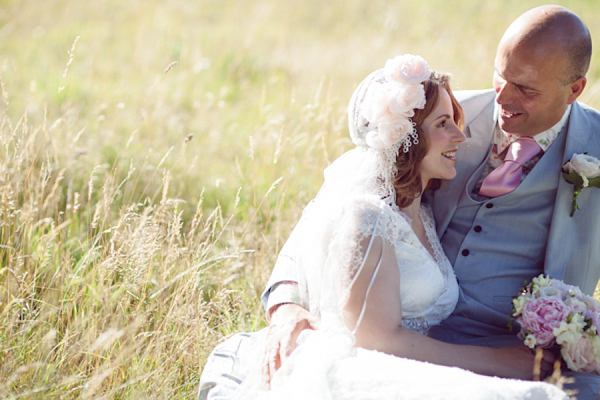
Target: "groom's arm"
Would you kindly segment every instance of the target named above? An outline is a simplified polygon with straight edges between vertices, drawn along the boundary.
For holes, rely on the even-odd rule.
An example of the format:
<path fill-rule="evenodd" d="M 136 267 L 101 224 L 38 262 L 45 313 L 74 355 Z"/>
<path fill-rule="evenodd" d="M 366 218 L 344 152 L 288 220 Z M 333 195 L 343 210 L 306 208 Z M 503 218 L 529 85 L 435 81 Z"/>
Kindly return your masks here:
<path fill-rule="evenodd" d="M 271 312 L 279 305 L 290 303 L 301 304 L 299 286 L 298 287 L 299 275 L 298 266 L 295 257 L 296 242 L 294 234 L 292 234 L 280 252 L 273 270 L 265 289 L 261 297 L 268 319 L 270 319 Z"/>
<path fill-rule="evenodd" d="M 298 277 L 299 269 L 295 259 L 285 252 L 295 248 L 297 235 L 292 234 L 286 243 L 279 256 L 268 284 L 262 296 L 263 303 L 266 310 L 266 314 L 269 325 L 267 339 L 263 361 L 263 377 L 268 388 L 271 378 L 286 360 L 296 346 L 296 341 L 301 332 L 306 329 L 315 329 L 318 322 L 317 318 L 308 311 L 306 306 L 302 306 L 299 286 L 297 280 L 288 280 L 294 277 Z"/>
<path fill-rule="evenodd" d="M 263 292 L 263 302 L 265 309 L 267 320 L 270 320 L 273 313 L 278 307 L 284 304 L 295 304 L 302 307 L 298 284 L 297 282 L 291 281 L 283 281 L 275 284 Z"/>
<path fill-rule="evenodd" d="M 308 304 L 302 304 L 300 292 L 299 283 L 303 278 L 303 271 L 298 262 L 298 255 L 301 250 L 302 232 L 304 232 L 309 224 L 307 212 L 312 203 L 310 203 L 305 209 L 301 218 L 282 248 L 279 254 L 271 275 L 264 291 L 261 297 L 268 319 L 276 308 L 283 304 L 296 304 L 308 309 Z"/>
<path fill-rule="evenodd" d="M 302 248 L 303 233 L 309 224 L 308 213 L 309 204 L 305 209 L 303 215 L 279 253 L 277 260 L 264 292 L 261 297 L 269 323 L 267 339 L 263 363 L 263 374 L 268 387 L 271 378 L 295 348 L 298 336 L 304 329 L 315 329 L 318 319 L 308 311 L 308 304 L 302 304 L 299 282 L 303 279 L 303 270 L 298 262 L 298 256 Z"/>

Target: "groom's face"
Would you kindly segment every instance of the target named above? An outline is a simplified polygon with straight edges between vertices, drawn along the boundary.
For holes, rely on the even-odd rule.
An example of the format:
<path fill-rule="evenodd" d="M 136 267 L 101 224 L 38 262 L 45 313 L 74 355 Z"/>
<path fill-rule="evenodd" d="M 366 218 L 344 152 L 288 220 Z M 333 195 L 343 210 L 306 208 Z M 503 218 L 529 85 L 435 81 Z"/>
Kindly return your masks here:
<path fill-rule="evenodd" d="M 567 69 L 567 60 L 564 55 L 554 50 L 549 46 L 518 44 L 511 40 L 502 40 L 499 46 L 495 61 L 495 70 L 493 83 L 496 93 L 496 101 L 500 107 L 499 124 L 504 131 L 521 136 L 531 136 L 549 129 L 559 121 L 566 110 L 569 99 L 569 85 L 564 83 L 564 73 Z"/>

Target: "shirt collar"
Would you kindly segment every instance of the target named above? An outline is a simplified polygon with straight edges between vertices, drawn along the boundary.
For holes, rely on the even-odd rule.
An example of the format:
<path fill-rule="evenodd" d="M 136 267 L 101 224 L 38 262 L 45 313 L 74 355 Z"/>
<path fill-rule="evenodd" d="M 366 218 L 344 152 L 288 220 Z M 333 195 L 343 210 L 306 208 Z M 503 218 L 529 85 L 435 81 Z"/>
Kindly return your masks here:
<path fill-rule="evenodd" d="M 565 126 L 570 115 L 571 105 L 568 106 L 560 121 L 547 130 L 534 135 L 533 137 L 544 152 L 548 149 L 553 142 L 558 136 Z M 514 141 L 519 137 L 505 132 L 500 127 L 497 121 L 500 110 L 498 104 L 495 102 L 495 109 L 494 113 L 496 120 L 494 132 L 494 143 L 497 147 L 497 154 L 501 153 Z"/>

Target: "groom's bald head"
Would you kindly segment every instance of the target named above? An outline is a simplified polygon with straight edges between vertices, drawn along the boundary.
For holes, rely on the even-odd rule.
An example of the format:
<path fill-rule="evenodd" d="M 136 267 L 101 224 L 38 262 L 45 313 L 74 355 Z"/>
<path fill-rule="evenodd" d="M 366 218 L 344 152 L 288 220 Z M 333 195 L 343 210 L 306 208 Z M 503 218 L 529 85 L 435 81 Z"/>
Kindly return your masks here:
<path fill-rule="evenodd" d="M 496 101 L 501 109 L 499 123 L 501 128 L 507 132 L 518 135 L 532 136 L 548 129 L 559 122 L 567 109 L 581 94 L 587 83 L 585 75 L 589 67 L 591 55 L 591 41 L 588 29 L 577 15 L 561 6 L 540 6 L 528 11 L 516 19 L 509 27 L 500 41 L 494 62 L 495 70 L 493 82 L 496 93 Z"/>
<path fill-rule="evenodd" d="M 574 13 L 563 7 L 554 5 L 542 5 L 534 8 L 519 16 L 509 27 L 501 39 L 500 45 L 507 45 L 515 49 L 521 49 L 528 52 L 533 56 L 547 57 L 550 62 L 565 62 L 564 70 L 560 72 L 564 82 L 568 83 L 585 76 L 590 64 L 592 45 L 589 31 L 581 19 Z"/>

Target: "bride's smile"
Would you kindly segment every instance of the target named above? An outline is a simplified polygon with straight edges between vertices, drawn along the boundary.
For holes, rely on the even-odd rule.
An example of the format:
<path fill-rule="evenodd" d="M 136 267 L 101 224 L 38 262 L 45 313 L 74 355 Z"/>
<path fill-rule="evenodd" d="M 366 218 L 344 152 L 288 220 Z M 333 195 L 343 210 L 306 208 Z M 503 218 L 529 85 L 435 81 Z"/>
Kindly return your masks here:
<path fill-rule="evenodd" d="M 454 165 L 456 158 L 457 144 L 465 140 L 465 136 L 456 124 L 454 120 L 454 114 L 451 99 L 447 91 L 443 89 L 440 92 L 439 100 L 433 111 L 424 121 L 422 125 L 423 133 L 427 137 L 429 144 L 429 150 L 422 162 L 421 169 L 421 175 L 423 182 L 423 187 L 426 187 L 428 181 L 432 179 L 453 179 L 456 175 L 456 171 Z"/>

